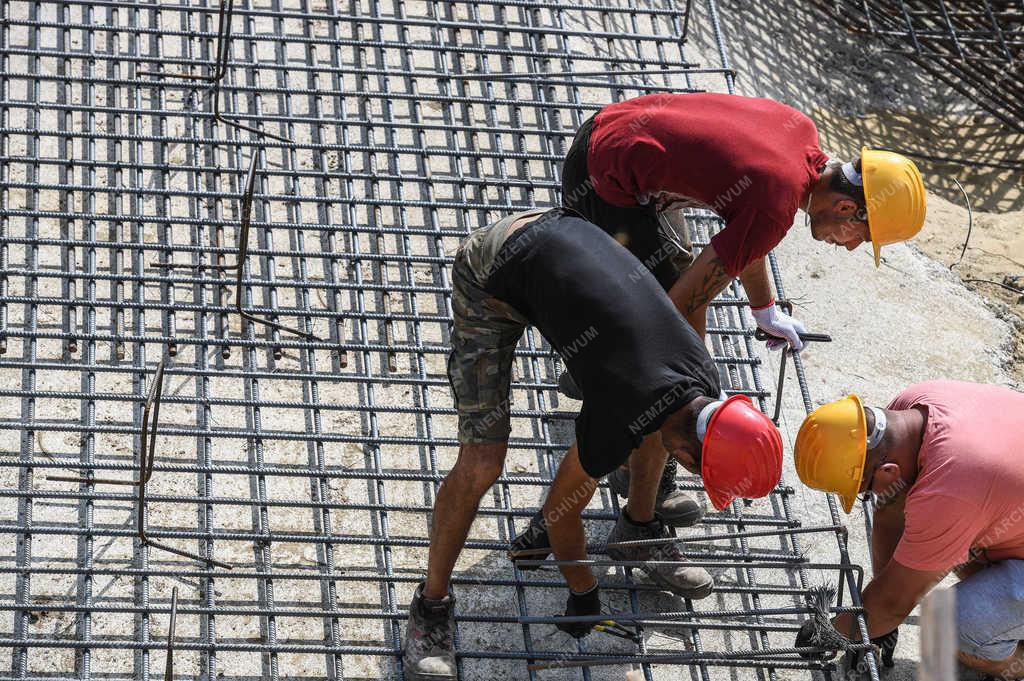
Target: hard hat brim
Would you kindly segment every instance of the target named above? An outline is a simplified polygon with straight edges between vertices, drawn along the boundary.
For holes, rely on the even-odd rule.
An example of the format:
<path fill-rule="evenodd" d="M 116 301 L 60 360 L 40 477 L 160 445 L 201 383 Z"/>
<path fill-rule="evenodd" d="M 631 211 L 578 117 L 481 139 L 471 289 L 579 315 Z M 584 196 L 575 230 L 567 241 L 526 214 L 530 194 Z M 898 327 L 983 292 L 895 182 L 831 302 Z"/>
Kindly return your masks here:
<path fill-rule="evenodd" d="M 872 229 L 872 222 L 870 213 L 872 212 L 870 204 L 868 207 L 868 233 L 872 240 L 872 246 L 874 258 L 874 263 L 876 268 L 880 268 L 880 263 L 881 245 L 878 239 L 876 239 Z M 865 156 L 871 152 L 870 148 L 866 146 L 862 146 L 860 156 L 862 173 L 866 175 L 865 170 Z M 865 177 L 865 194 L 869 193 L 867 185 L 868 180 Z"/>

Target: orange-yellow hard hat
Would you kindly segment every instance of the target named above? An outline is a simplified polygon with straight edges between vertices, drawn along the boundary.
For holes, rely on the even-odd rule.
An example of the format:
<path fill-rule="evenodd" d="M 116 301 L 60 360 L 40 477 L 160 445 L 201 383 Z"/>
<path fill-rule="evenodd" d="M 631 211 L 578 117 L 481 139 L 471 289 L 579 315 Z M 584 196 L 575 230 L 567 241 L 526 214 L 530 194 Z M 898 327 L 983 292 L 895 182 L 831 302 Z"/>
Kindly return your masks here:
<path fill-rule="evenodd" d="M 925 189 L 919 170 L 913 161 L 897 153 L 863 147 L 861 153 L 861 167 L 866 205 L 869 231 L 873 247 L 876 267 L 880 264 L 881 247 L 911 238 L 919 232 L 924 223 L 926 210 Z"/>
<path fill-rule="evenodd" d="M 850 514 L 861 485 L 865 465 L 867 446 L 867 427 L 864 407 L 858 396 L 852 394 L 842 399 L 823 405 L 806 417 L 798 433 L 794 448 L 795 467 L 800 478 L 804 484 L 812 488 L 836 494 L 840 497 L 844 511 Z"/>

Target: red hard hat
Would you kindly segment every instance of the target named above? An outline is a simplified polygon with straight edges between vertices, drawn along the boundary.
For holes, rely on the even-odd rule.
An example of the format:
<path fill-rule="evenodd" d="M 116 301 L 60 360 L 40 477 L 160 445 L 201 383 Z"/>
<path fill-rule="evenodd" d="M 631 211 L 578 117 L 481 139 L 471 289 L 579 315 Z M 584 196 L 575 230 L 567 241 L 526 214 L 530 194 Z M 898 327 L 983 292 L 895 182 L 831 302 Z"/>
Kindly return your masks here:
<path fill-rule="evenodd" d="M 753 405 L 748 397 L 736 394 L 723 402 L 711 417 L 703 442 L 701 472 L 705 489 L 716 510 L 722 510 L 737 497 L 754 498 L 766 496 L 775 488 L 781 477 L 783 451 L 781 434 L 770 419 Z"/>

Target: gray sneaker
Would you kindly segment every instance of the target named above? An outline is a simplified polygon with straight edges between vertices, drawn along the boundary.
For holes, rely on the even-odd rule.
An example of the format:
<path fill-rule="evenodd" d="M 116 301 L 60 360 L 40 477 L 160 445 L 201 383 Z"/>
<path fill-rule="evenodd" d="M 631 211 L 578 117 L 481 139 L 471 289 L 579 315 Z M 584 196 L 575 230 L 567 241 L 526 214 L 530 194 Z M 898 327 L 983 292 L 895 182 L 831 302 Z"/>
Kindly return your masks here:
<path fill-rule="evenodd" d="M 422 594 L 423 584 L 419 584 L 410 605 L 406 633 L 403 662 L 406 681 L 456 681 L 456 666 L 453 637 L 454 627 L 454 611 L 455 597 L 450 594 L 441 601 L 426 601 Z"/>
<path fill-rule="evenodd" d="M 683 209 L 671 209 L 659 213 L 659 232 L 665 243 L 664 247 L 671 245 L 670 260 L 681 275 L 694 263 L 693 247 Z"/>
<path fill-rule="evenodd" d="M 680 489 L 676 483 L 677 463 L 675 459 L 669 459 L 662 474 L 656 499 L 655 509 L 667 525 L 674 527 L 689 527 L 699 522 L 703 516 L 703 510 L 695 499 Z M 612 490 L 621 497 L 628 498 L 630 477 L 628 468 L 620 467 L 608 475 L 607 479 Z"/>
<path fill-rule="evenodd" d="M 667 561 L 675 564 L 645 566 L 641 568 L 653 582 L 676 595 L 691 599 L 705 598 L 713 591 L 714 581 L 712 576 L 702 568 L 685 566 L 686 560 L 675 541 L 655 544 L 634 546 L 608 547 L 608 555 L 614 560 L 643 561 Z M 671 536 L 667 527 L 659 516 L 647 524 L 634 524 L 623 510 L 607 539 L 608 544 L 640 540 L 667 538 Z"/>

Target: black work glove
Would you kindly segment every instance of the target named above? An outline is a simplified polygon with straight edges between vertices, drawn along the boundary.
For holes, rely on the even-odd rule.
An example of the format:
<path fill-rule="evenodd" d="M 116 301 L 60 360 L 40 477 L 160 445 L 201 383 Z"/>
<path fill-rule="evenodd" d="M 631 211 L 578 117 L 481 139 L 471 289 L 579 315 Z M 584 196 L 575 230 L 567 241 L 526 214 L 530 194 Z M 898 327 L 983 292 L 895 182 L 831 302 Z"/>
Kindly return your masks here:
<path fill-rule="evenodd" d="M 898 628 L 885 635 L 873 638 L 870 641 L 875 648 L 876 656 L 880 659 L 883 666 L 887 668 L 891 668 L 895 666 L 894 659 L 894 654 L 898 641 Z M 863 665 L 865 672 L 867 667 L 862 658 L 862 651 L 851 652 L 848 655 L 848 664 L 850 669 L 856 669 Z"/>
<path fill-rule="evenodd" d="M 878 650 L 879 655 L 884 666 L 889 668 L 894 667 L 894 654 L 898 641 L 898 627 L 887 634 L 882 636 L 871 639 L 871 642 Z"/>
<path fill-rule="evenodd" d="M 601 608 L 599 596 L 599 588 L 596 584 L 592 589 L 582 594 L 578 594 L 571 591 L 567 600 L 565 616 L 592 616 L 600 614 Z M 558 629 L 567 633 L 576 638 L 581 638 L 587 635 L 598 622 L 594 620 L 589 622 L 560 622 L 555 625 Z"/>

